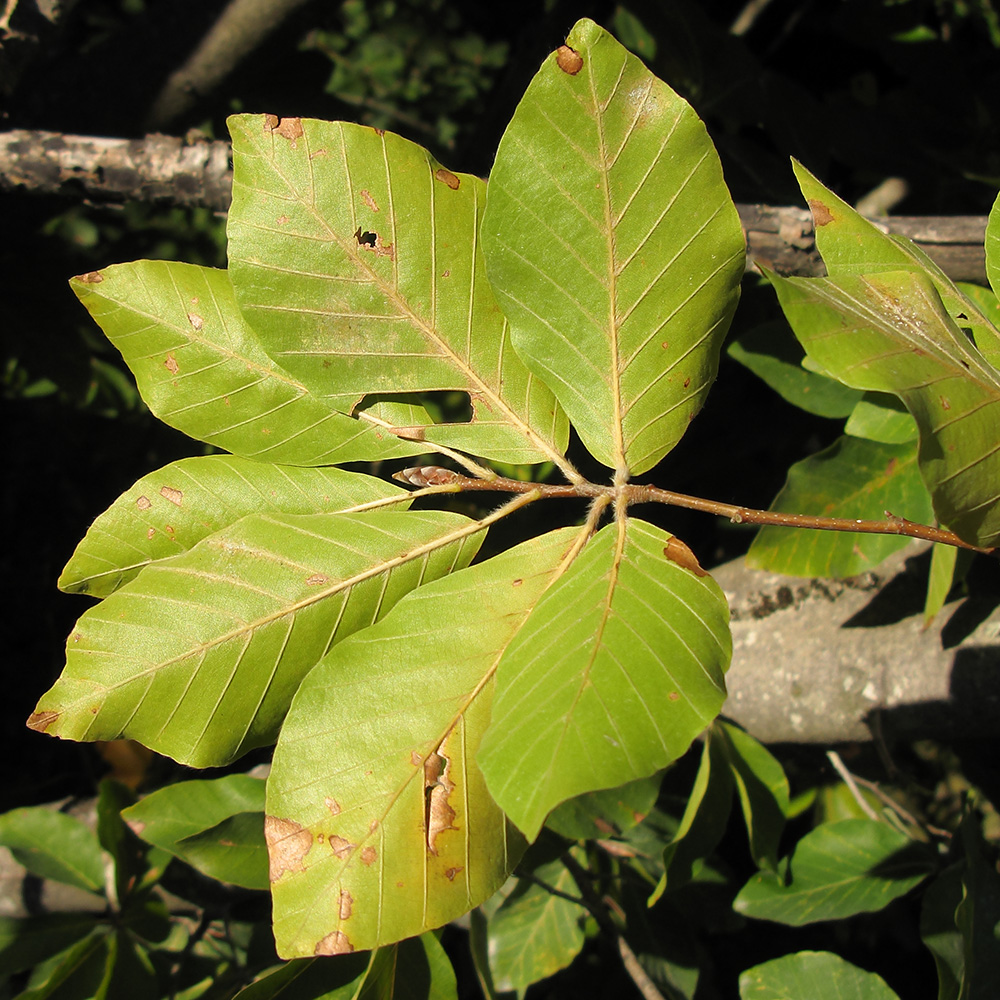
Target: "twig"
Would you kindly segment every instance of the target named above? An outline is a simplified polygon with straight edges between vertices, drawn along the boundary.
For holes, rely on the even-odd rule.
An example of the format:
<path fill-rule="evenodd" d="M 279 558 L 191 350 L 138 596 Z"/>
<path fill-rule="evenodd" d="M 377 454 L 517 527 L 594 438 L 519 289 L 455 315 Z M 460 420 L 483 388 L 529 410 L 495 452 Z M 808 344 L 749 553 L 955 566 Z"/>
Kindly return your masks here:
<path fill-rule="evenodd" d="M 881 821 L 881 819 L 862 794 L 854 778 L 843 763 L 836 751 L 830 750 L 826 753 L 833 766 L 850 790 L 852 795 L 864 813 L 870 818 L 877 821 Z"/>

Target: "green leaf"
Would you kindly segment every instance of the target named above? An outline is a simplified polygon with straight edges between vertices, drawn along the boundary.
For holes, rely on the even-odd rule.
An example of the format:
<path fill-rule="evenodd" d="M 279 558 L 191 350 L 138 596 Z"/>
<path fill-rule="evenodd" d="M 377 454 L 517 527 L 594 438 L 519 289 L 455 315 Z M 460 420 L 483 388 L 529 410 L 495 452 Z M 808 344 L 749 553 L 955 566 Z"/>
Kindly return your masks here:
<path fill-rule="evenodd" d="M 956 911 L 963 897 L 962 877 L 965 865 L 964 860 L 945 869 L 929 884 L 923 894 L 920 916 L 920 937 L 933 956 L 938 975 L 938 991 L 937 1000 L 959 1000 L 964 974 L 964 952 L 963 937 L 956 924 Z"/>
<path fill-rule="evenodd" d="M 249 514 L 269 512 L 295 514 L 344 511 L 380 500 L 396 500 L 395 510 L 408 509 L 405 491 L 374 477 L 335 468 L 316 469 L 273 465 L 227 455 L 215 455 L 182 459 L 140 479 L 94 522 L 63 571 L 58 584 L 64 590 L 103 598 L 136 576 L 149 563 L 185 552 L 199 541 Z"/>
<path fill-rule="evenodd" d="M 130 830 L 121 815 L 122 811 L 136 801 L 135 793 L 125 785 L 113 779 L 107 778 L 100 782 L 97 804 L 97 834 L 100 845 L 111 857 L 114 864 L 116 908 L 121 909 L 130 905 L 130 895 L 142 887 L 143 876 L 149 867 L 145 858 L 147 847 Z"/>
<path fill-rule="evenodd" d="M 929 495 L 919 475 L 916 444 L 890 445 L 844 435 L 826 449 L 790 467 L 786 484 L 770 507 L 778 512 L 882 520 L 886 512 L 925 524 L 934 518 Z M 850 577 L 871 569 L 893 553 L 913 542 L 906 536 L 788 528 L 783 526 L 764 526 L 756 536 L 747 555 L 747 566 L 803 577 Z"/>
<path fill-rule="evenodd" d="M 899 1000 L 898 995 L 876 974 L 862 970 L 834 954 L 827 952 L 802 951 L 763 963 L 745 971 L 739 977 L 740 1000 L 784 1000 L 807 997 L 811 1000 Z"/>
<path fill-rule="evenodd" d="M 17 995 L 17 1000 L 45 1000 L 53 996 L 61 1000 L 88 1000 L 99 995 L 102 988 L 107 986 L 109 967 L 113 964 L 114 952 L 114 938 L 106 927 L 96 927 L 89 935 L 47 964 L 41 976 L 33 976 L 29 987 Z"/>
<path fill-rule="evenodd" d="M 798 843 L 791 857 L 784 860 L 779 873 L 761 872 L 751 878 L 740 891 L 733 904 L 736 911 L 746 916 L 796 926 L 824 920 L 842 919 L 860 913 L 877 911 L 921 882 L 933 866 L 933 859 L 925 848 L 887 824 L 867 819 L 849 819 L 820 826 L 804 836 Z"/>
<path fill-rule="evenodd" d="M 980 827 L 981 817 L 970 808 L 963 818 L 960 830 L 965 862 L 962 874 L 962 898 L 955 911 L 955 922 L 963 937 L 963 976 L 960 1000 L 991 1000 L 1000 981 L 1000 874 L 997 870 L 995 846 L 984 841 Z"/>
<path fill-rule="evenodd" d="M 270 851 L 275 936 L 279 954 L 288 958 L 371 948 L 439 926 L 477 906 L 501 887 L 522 849 L 521 841 L 490 797 L 475 758 L 480 738 L 490 720 L 495 663 L 559 568 L 580 529 L 563 529 L 526 542 L 488 561 L 414 590 L 381 622 L 338 644 L 307 678 L 295 698 L 277 745 L 268 784 L 266 833 Z"/>
<path fill-rule="evenodd" d="M 104 864 L 96 832 L 75 817 L 46 807 L 28 807 L 14 810 L 0 815 L 0 845 L 9 849 L 17 862 L 33 874 L 93 892 L 102 892 L 105 884 Z"/>
<path fill-rule="evenodd" d="M 239 313 L 228 272 L 176 262 L 140 261 L 116 265 L 72 279 L 71 287 L 134 372 L 143 399 L 159 419 L 190 436 L 245 457 L 292 465 L 321 465 L 413 455 L 427 449 L 397 439 L 379 425 L 353 419 L 335 410 L 270 359 Z"/>
<path fill-rule="evenodd" d="M 918 428 L 913 418 L 896 397 L 883 393 L 865 393 L 852 410 L 843 430 L 849 435 L 889 444 L 903 443 L 918 439 Z"/>
<path fill-rule="evenodd" d="M 601 529 L 541 600 L 500 660 L 492 721 L 478 758 L 493 797 L 530 841 L 535 838 L 552 808 L 573 796 L 650 775 L 679 757 L 718 713 L 725 697 L 724 673 L 731 657 L 729 610 L 723 593 L 683 543 L 645 521 L 627 517 Z"/>
<path fill-rule="evenodd" d="M 41 700 L 28 725 L 51 734 L 79 740 L 130 738 L 192 766 L 222 765 L 251 749 L 274 741 L 292 696 L 305 675 L 336 641 L 380 618 L 408 590 L 469 563 L 481 540 L 483 526 L 455 513 L 413 512 L 249 516 L 199 542 L 185 554 L 147 566 L 135 579 L 83 615 L 67 643 L 67 664 L 60 679 Z"/>
<path fill-rule="evenodd" d="M 744 237 L 712 142 L 692 108 L 599 26 L 584 18 L 574 26 L 564 47 L 547 58 L 526 91 L 500 143 L 490 181 L 482 237 L 490 282 L 512 325 L 514 347 L 528 366 L 552 388 L 590 452 L 619 475 L 645 473 L 673 448 L 702 404 L 716 374 L 719 349 L 737 302 L 744 265 Z"/>
<path fill-rule="evenodd" d="M 920 427 L 920 471 L 933 497 L 938 520 L 968 541 L 988 547 L 1000 539 L 1000 504 L 996 503 L 1000 478 L 1000 445 L 996 431 L 1000 423 L 1000 374 L 990 366 L 949 317 L 932 282 L 921 274 L 896 272 L 858 277 L 849 276 L 815 279 L 771 277 L 788 320 L 808 352 L 836 376 L 857 388 L 890 392 L 902 399 Z"/>
<path fill-rule="evenodd" d="M 327 958 L 298 960 L 286 963 L 275 971 L 269 972 L 239 992 L 233 1000 L 324 1000 L 355 1000 L 370 967 L 368 954 L 360 953 L 332 960 Z"/>
<path fill-rule="evenodd" d="M 958 562 L 959 551 L 954 545 L 934 544 L 931 550 L 931 562 L 927 592 L 924 609 L 924 621 L 925 627 L 929 626 L 943 607 L 955 581 L 955 573 Z"/>
<path fill-rule="evenodd" d="M 728 723 L 716 722 L 716 727 L 722 735 L 724 749 L 729 761 L 734 783 L 739 797 L 750 842 L 751 856 L 758 867 L 776 870 L 778 862 L 778 848 L 789 806 L 789 785 L 782 767 L 766 748 L 741 729 Z"/>
<path fill-rule="evenodd" d="M 829 418 L 848 417 L 861 399 L 862 393 L 832 378 L 803 368 L 804 352 L 785 322 L 769 322 L 750 329 L 727 346 L 727 354 L 754 373 L 788 402 L 810 413 Z"/>
<path fill-rule="evenodd" d="M 663 872 L 649 900 L 649 906 L 654 905 L 664 893 L 680 888 L 690 882 L 698 872 L 705 858 L 710 855 L 723 836 L 731 810 L 733 785 L 732 774 L 722 736 L 713 726 L 706 735 L 694 784 L 679 824 L 673 836 L 663 849 Z"/>
<path fill-rule="evenodd" d="M 18 918 L 0 916 L 0 978 L 24 971 L 69 948 L 92 931 L 96 927 L 95 916 L 90 913 L 58 913 Z"/>
<path fill-rule="evenodd" d="M 657 774 L 629 782 L 617 788 L 606 789 L 585 793 L 559 805 L 548 817 L 546 824 L 551 830 L 568 839 L 590 839 L 613 836 L 627 831 L 642 821 L 655 805 L 661 782 L 661 775 Z"/>
<path fill-rule="evenodd" d="M 993 328 L 1000 328 L 1000 301 L 992 289 L 969 283 L 959 282 L 956 286 L 966 297 L 974 303 Z M 1000 369 L 1000 342 L 987 331 L 974 327 L 972 331 L 976 345 L 993 367 Z M 963 323 L 962 316 L 958 316 L 959 325 Z M 987 232 L 987 246 L 989 243 L 989 226 Z"/>
<path fill-rule="evenodd" d="M 357 125 L 241 114 L 230 119 L 234 156 L 234 195 L 228 219 L 230 271 L 241 309 L 273 358 L 326 403 L 352 412 L 366 394 L 454 389 L 468 392 L 473 408 L 472 423 L 411 426 L 405 434 L 512 464 L 559 459 L 568 439 L 567 423 L 550 392 L 531 375 L 511 349 L 506 323 L 487 284 L 479 244 L 479 223 L 485 201 L 485 184 L 478 178 L 445 170 L 422 148 L 394 134 Z"/>
<path fill-rule="evenodd" d="M 356 1000 L 457 1000 L 457 987 L 453 968 L 441 945 L 432 933 L 378 949 L 373 953 L 367 976 Z"/>
<path fill-rule="evenodd" d="M 583 906 L 549 892 L 546 886 L 568 895 L 579 894 L 572 875 L 560 860 L 541 866 L 532 873 L 532 879 L 522 879 L 489 920 L 487 927 L 490 969 L 496 989 L 522 991 L 532 984 L 546 978 L 567 967 L 582 949 L 584 942 L 583 920 L 589 915 Z"/>
<path fill-rule="evenodd" d="M 1000 365 L 1000 332 L 991 320 L 995 317 L 995 310 L 980 308 L 980 297 L 966 294 L 964 287 L 953 282 L 927 254 L 924 250 L 907 238 L 896 234 L 886 234 L 823 185 L 800 164 L 793 160 L 793 170 L 813 215 L 816 243 L 830 276 L 860 276 L 902 271 L 912 272 L 932 282 L 948 314 L 960 326 L 969 330 L 978 348 L 994 366 Z"/>
<path fill-rule="evenodd" d="M 235 814 L 209 829 L 190 836 L 179 843 L 180 857 L 204 874 L 220 881 L 252 889 L 267 890 L 269 885 L 267 848 L 264 837 L 264 816 L 262 810 Z"/>

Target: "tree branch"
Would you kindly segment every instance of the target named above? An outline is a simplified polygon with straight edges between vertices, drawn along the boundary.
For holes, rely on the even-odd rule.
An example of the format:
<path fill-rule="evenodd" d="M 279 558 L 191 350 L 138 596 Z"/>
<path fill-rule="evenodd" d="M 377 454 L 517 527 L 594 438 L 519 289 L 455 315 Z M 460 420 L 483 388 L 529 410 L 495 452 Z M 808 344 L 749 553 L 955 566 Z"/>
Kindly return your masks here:
<path fill-rule="evenodd" d="M 19 130 L 0 134 L 0 190 L 67 195 L 103 202 L 164 201 L 191 206 L 200 205 L 224 213 L 230 204 L 232 176 L 228 166 L 229 145 L 225 142 L 151 135 L 142 140 L 85 137 L 46 132 Z M 738 205 L 751 259 L 780 274 L 812 276 L 824 273 L 822 262 L 815 248 L 811 214 L 806 209 L 757 205 Z M 883 230 L 910 237 L 935 260 L 952 279 L 986 283 L 984 240 L 987 219 L 979 216 L 927 217 L 888 217 L 872 220 Z"/>

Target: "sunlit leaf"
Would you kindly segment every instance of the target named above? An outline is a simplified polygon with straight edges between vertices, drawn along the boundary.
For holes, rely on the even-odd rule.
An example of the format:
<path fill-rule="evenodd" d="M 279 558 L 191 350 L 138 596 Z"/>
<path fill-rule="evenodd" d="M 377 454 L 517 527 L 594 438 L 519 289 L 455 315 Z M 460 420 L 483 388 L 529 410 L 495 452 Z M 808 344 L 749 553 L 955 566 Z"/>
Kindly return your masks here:
<path fill-rule="evenodd" d="M 920 471 L 933 497 L 938 520 L 967 541 L 989 547 L 1000 536 L 1000 442 L 995 431 L 1000 417 L 1000 372 L 992 368 L 947 315 L 931 280 L 917 273 L 893 272 L 867 276 L 811 279 L 771 277 L 786 316 L 808 352 L 839 378 L 856 387 L 893 393 L 902 399 L 920 427 Z"/>
<path fill-rule="evenodd" d="M 513 463 L 549 461 L 563 452 L 569 429 L 550 391 L 530 374 L 511 349 L 506 324 L 486 281 L 479 245 L 479 221 L 485 201 L 485 182 L 469 174 L 456 175 L 437 164 L 426 150 L 394 134 L 352 124 L 244 115 L 230 118 L 234 155 L 234 197 L 228 220 L 230 272 L 241 309 L 273 358 L 319 397 L 351 413 L 366 395 L 449 389 L 468 391 L 473 408 L 472 423 L 415 426 L 406 435 L 469 450 L 485 457 Z"/>
<path fill-rule="evenodd" d="M 887 445 L 844 435 L 825 450 L 791 466 L 785 486 L 770 507 L 775 511 L 847 518 L 884 520 L 885 512 L 925 524 L 934 518 L 929 495 L 919 475 L 916 444 Z M 894 552 L 913 542 L 906 536 L 801 529 L 766 525 L 756 536 L 747 555 L 748 566 L 802 577 L 851 577 L 873 568 Z"/>
<path fill-rule="evenodd" d="M 563 529 L 522 544 L 486 562 L 412 591 L 382 622 L 337 645 L 303 682 L 282 730 L 268 781 L 267 823 L 277 948 L 284 958 L 367 949 L 437 927 L 484 901 L 503 884 L 523 845 L 491 798 L 475 759 L 479 741 L 490 719 L 494 669 L 499 657 L 552 578 L 579 530 Z"/>
<path fill-rule="evenodd" d="M 479 524 L 457 514 L 434 512 L 393 512 L 249 516 L 206 538 L 180 556 L 149 565 L 132 581 L 82 616 L 67 643 L 67 668 L 39 703 L 28 725 L 51 734 L 80 740 L 131 738 L 184 763 L 200 766 L 223 765 L 251 748 L 273 742 L 298 683 L 335 641 L 379 619 L 407 590 L 468 563 L 478 547 L 482 531 Z"/>
<path fill-rule="evenodd" d="M 899 1000 L 897 995 L 878 974 L 867 972 L 829 952 L 800 951 L 756 966 L 740 974 L 739 985 L 741 1000 L 784 1000 L 807 997 L 811 1000 Z"/>
<path fill-rule="evenodd" d="M 574 881 L 565 865 L 557 860 L 533 870 L 531 879 L 522 879 L 489 920 L 487 927 L 489 962 L 496 989 L 522 991 L 531 984 L 548 977 L 568 966 L 582 949 L 584 942 L 583 921 L 588 912 L 583 906 L 548 891 L 547 886 L 571 896 L 579 893 Z"/>
<path fill-rule="evenodd" d="M 215 455 L 183 459 L 141 478 L 93 523 L 64 569 L 59 581 L 60 589 L 104 597 L 135 576 L 147 563 L 185 552 L 197 542 L 249 514 L 268 512 L 295 514 L 342 511 L 380 499 L 399 498 L 393 509 L 406 510 L 405 492 L 381 479 L 335 468 L 304 468 L 274 465 L 226 455 Z"/>
<path fill-rule="evenodd" d="M 658 771 L 680 755 L 719 712 L 725 696 L 724 674 L 731 654 L 728 605 L 720 589 L 679 540 L 640 519 L 628 518 L 601 529 L 563 576 L 546 593 L 499 663 L 492 723 L 478 758 L 496 801 L 529 839 L 534 839 L 550 811 L 562 801 L 588 791 L 615 786 Z"/>
<path fill-rule="evenodd" d="M 28 807 L 14 810 L 0 815 L 0 845 L 9 849 L 19 864 L 38 877 L 47 878 L 93 892 L 101 891 L 104 886 L 104 865 L 96 833 L 76 817 L 45 807 Z"/>
<path fill-rule="evenodd" d="M 826 920 L 842 919 L 860 913 L 877 911 L 921 882 L 932 868 L 935 860 L 930 852 L 893 827 L 871 819 L 850 819 L 819 826 L 799 840 L 791 857 L 782 862 L 779 873 L 761 872 L 751 878 L 738 894 L 733 904 L 736 911 L 746 916 L 796 926 Z"/>
<path fill-rule="evenodd" d="M 853 408 L 843 430 L 849 435 L 889 444 L 903 443 L 918 439 L 918 428 L 913 418 L 898 399 L 885 393 L 865 393 Z"/>
<path fill-rule="evenodd" d="M 719 159 L 703 125 L 689 105 L 600 27 L 585 18 L 574 26 L 563 48 L 549 56 L 527 89 L 500 144 L 490 180 L 482 235 L 490 282 L 513 327 L 514 346 L 527 365 L 553 389 L 589 450 L 607 467 L 635 474 L 649 470 L 676 444 L 699 409 L 715 377 L 720 346 L 737 301 L 744 264 L 744 239 L 737 214 L 723 179 Z"/>
<path fill-rule="evenodd" d="M 396 439 L 381 426 L 349 418 L 331 407 L 269 358 L 237 309 L 228 272 L 176 262 L 142 261 L 116 265 L 72 279 L 72 288 L 133 371 L 143 398 L 156 417 L 190 436 L 249 458 L 294 465 L 320 465 L 417 454 L 425 448 Z"/>

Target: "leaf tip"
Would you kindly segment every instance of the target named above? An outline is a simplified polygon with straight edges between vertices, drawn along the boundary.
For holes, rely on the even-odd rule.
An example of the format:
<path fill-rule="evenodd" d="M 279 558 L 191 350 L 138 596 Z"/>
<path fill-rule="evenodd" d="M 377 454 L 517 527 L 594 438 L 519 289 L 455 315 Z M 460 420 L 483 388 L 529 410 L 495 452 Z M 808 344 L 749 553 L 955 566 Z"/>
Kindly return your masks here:
<path fill-rule="evenodd" d="M 53 711 L 43 711 L 41 712 L 35 712 L 30 715 L 26 722 L 27 727 L 38 732 L 46 732 L 51 725 L 58 719 L 60 713 Z"/>

